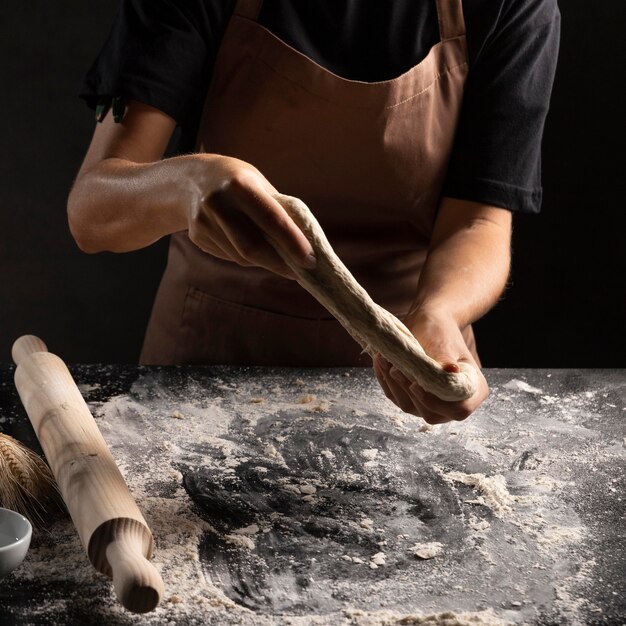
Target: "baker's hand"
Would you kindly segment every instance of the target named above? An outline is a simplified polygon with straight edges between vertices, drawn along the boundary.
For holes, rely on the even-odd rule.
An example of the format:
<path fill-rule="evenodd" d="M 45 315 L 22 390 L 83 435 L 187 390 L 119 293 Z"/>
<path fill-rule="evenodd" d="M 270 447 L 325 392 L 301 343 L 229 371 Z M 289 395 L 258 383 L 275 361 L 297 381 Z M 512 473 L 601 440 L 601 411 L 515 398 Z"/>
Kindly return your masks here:
<path fill-rule="evenodd" d="M 424 314 L 414 316 L 408 326 L 428 355 L 437 361 L 449 372 L 460 372 L 459 363 L 464 362 L 474 366 L 479 374 L 478 388 L 475 394 L 466 400 L 453 402 L 441 400 L 433 394 L 427 392 L 416 383 L 409 380 L 378 353 L 373 360 L 374 372 L 386 396 L 405 412 L 421 417 L 430 424 L 439 424 L 455 420 L 460 421 L 465 419 L 487 398 L 489 391 L 487 383 L 478 365 L 467 347 L 460 330 L 454 321 L 443 315 Z"/>
<path fill-rule="evenodd" d="M 278 192 L 255 167 L 238 159 L 217 155 L 204 155 L 189 184 L 192 200 L 188 210 L 188 230 L 191 241 L 204 251 L 223 259 L 233 261 L 243 266 L 260 266 L 285 277 L 294 279 L 292 272 L 267 240 L 266 235 L 274 241 L 303 267 L 310 269 L 315 266 L 315 256 L 310 243 L 272 194 Z"/>

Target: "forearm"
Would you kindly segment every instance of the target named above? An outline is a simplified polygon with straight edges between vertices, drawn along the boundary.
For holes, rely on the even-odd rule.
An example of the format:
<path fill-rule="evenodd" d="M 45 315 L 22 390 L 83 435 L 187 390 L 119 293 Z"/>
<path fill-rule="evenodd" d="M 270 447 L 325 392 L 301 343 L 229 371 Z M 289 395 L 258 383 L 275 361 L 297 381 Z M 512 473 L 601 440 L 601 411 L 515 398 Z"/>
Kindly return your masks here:
<path fill-rule="evenodd" d="M 421 274 L 415 299 L 406 320 L 409 326 L 416 317 L 431 314 L 451 317 L 459 328 L 463 328 L 483 315 L 494 306 L 506 286 L 510 265 L 511 220 L 508 212 L 490 207 L 481 207 L 475 203 L 444 199 L 435 227 L 431 248 Z"/>
<path fill-rule="evenodd" d="M 187 155 L 150 163 L 138 163 L 120 158 L 106 158 L 78 177 L 68 199 L 68 217 L 71 231 L 79 246 L 86 252 L 110 251 L 121 252 L 136 250 L 147 246 L 164 236 L 187 228 L 187 208 L 199 192 L 197 186 L 198 172 L 203 157 L 199 155 Z"/>
<path fill-rule="evenodd" d="M 242 160 L 217 154 L 200 153 L 162 159 L 177 122 L 161 110 L 131 99 L 128 103 L 123 123 L 115 123 L 109 115 L 96 128 L 84 160 L 68 199 L 68 218 L 71 232 L 79 247 L 86 252 L 112 251 L 125 252 L 145 247 L 173 232 L 186 231 L 191 242 L 204 252 L 241 265 L 261 267 L 289 278 L 294 277 L 268 240 L 277 242 L 305 267 L 312 267 L 315 263 L 311 246 L 304 235 L 273 196 L 277 191 L 254 166 Z"/>

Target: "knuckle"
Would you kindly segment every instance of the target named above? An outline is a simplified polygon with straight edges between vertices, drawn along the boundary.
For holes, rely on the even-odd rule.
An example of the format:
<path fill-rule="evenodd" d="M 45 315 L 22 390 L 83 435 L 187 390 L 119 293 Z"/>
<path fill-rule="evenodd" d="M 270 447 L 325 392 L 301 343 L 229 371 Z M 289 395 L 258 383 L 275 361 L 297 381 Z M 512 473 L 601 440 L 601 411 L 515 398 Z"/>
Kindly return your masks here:
<path fill-rule="evenodd" d="M 252 191 L 253 188 L 258 177 L 257 177 L 253 171 L 245 168 L 241 168 L 233 172 L 227 177 L 223 181 L 219 188 L 225 193 L 232 193 L 237 194 L 246 191 Z"/>
<path fill-rule="evenodd" d="M 234 193 L 239 192 L 246 188 L 245 178 L 240 171 L 234 173 L 229 177 L 224 180 L 220 186 L 220 190 L 224 193 Z"/>
<path fill-rule="evenodd" d="M 202 204 L 212 211 L 219 211 L 227 208 L 231 204 L 235 196 L 240 196 L 243 190 L 249 188 L 241 174 L 236 173 L 224 178 L 214 189 L 213 187 L 202 199 Z"/>

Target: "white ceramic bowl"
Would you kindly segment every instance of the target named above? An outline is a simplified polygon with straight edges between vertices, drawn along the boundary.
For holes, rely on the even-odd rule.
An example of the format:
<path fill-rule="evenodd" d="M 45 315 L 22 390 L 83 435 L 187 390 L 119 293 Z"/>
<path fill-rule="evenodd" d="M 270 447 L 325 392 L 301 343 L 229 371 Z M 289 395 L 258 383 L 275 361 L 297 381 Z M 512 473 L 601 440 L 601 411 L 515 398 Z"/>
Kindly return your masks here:
<path fill-rule="evenodd" d="M 8 509 L 0 508 L 0 578 L 2 578 L 18 566 L 23 560 L 29 548 L 32 532 L 32 528 L 30 523 L 25 517 L 18 513 Z"/>

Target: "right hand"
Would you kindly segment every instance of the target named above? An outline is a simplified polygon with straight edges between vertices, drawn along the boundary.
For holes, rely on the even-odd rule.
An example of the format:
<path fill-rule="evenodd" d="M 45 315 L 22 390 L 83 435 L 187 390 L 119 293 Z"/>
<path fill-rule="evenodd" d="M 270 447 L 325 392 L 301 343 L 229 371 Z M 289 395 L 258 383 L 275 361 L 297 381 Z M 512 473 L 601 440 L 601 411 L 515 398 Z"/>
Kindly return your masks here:
<path fill-rule="evenodd" d="M 272 195 L 278 192 L 255 167 L 239 159 L 218 155 L 204 155 L 199 161 L 199 170 L 191 184 L 194 189 L 192 202 L 188 209 L 187 217 L 189 238 L 203 251 L 223 259 L 235 262 L 243 266 L 259 266 L 290 279 L 295 278 L 293 273 L 268 241 L 268 237 L 305 269 L 312 269 L 315 265 L 315 255 L 310 243 L 280 204 Z"/>
<path fill-rule="evenodd" d="M 464 363 L 473 366 L 478 374 L 478 383 L 476 391 L 470 398 L 460 401 L 444 401 L 423 389 L 417 382 L 410 380 L 401 372 L 379 354 L 374 355 L 373 364 L 375 374 L 386 396 L 405 412 L 421 417 L 430 424 L 440 424 L 452 421 L 462 421 L 469 417 L 489 395 L 489 387 L 479 365 L 466 343 L 460 328 L 448 313 L 419 310 L 404 319 L 404 322 L 428 355 L 435 360 L 448 372 L 457 373 L 461 371 L 460 364 Z"/>

